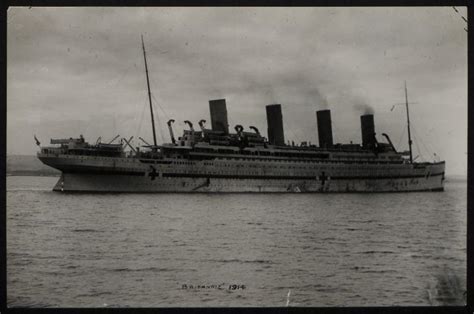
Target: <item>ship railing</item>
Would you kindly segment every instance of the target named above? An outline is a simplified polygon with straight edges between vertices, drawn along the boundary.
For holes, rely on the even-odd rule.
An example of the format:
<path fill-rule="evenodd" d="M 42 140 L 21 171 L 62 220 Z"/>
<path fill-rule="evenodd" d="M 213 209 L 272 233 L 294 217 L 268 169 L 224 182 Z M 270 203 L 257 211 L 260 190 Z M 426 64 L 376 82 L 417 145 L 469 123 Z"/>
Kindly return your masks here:
<path fill-rule="evenodd" d="M 65 154 L 67 153 L 67 149 L 63 148 L 51 147 L 42 147 L 40 152 L 41 154 L 52 155 Z"/>
<path fill-rule="evenodd" d="M 50 139 L 50 144 L 56 145 L 58 144 L 65 145 L 71 143 L 84 143 L 84 139 L 82 138 L 71 138 L 67 139 Z"/>

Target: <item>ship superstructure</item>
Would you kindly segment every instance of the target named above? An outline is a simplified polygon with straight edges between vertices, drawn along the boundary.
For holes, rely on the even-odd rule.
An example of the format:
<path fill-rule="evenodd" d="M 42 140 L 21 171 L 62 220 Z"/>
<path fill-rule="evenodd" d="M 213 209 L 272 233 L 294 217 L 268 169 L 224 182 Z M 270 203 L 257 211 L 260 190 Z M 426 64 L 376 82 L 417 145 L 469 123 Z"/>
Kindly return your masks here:
<path fill-rule="evenodd" d="M 197 129 L 191 121 L 185 121 L 189 128 L 179 137 L 175 138 L 172 119 L 167 122 L 171 142 L 157 146 L 145 49 L 143 44 L 154 143 L 134 148 L 130 143 L 130 139 L 122 138 L 120 144 L 101 143 L 100 139 L 94 144 L 90 144 L 82 137 L 56 140 L 52 139 L 50 147 L 42 147 L 37 157 L 44 163 L 63 172 L 53 191 L 101 192 L 374 192 L 443 191 L 445 162 L 413 162 L 409 132 L 409 152 L 398 152 L 387 134 L 382 134 L 387 142 L 379 142 L 376 137 L 373 113 L 360 116 L 362 144 L 333 144 L 331 110 L 321 110 L 316 112 L 319 146 L 304 142 L 299 144 L 285 143 L 282 109 L 280 104 L 266 105 L 267 125 L 267 138 L 263 136 L 258 128 L 251 126 L 246 129 L 241 125 L 235 125 L 232 131 L 229 127 L 225 99 L 209 100 L 211 128 L 206 128 L 206 120 L 199 120 Z M 407 120 L 409 128 L 408 100 L 406 99 Z"/>

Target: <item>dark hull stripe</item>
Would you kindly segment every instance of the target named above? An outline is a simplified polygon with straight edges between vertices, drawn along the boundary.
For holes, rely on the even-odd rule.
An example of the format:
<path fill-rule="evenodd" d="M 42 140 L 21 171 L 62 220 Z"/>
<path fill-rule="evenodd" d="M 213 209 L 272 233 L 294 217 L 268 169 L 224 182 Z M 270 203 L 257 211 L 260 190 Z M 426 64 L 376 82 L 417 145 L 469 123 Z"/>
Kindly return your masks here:
<path fill-rule="evenodd" d="M 110 170 L 89 170 L 91 169 L 83 170 L 78 169 L 76 170 L 64 170 L 63 173 L 72 174 L 76 174 L 97 175 L 119 175 L 138 176 L 144 176 L 145 172 L 124 171 Z"/>
<path fill-rule="evenodd" d="M 431 174 L 429 176 L 423 175 L 418 175 L 392 176 L 355 176 L 351 177 L 347 176 L 343 177 L 344 176 L 336 177 L 330 177 L 331 179 L 340 180 L 345 180 L 349 179 L 352 180 L 377 179 L 399 179 L 418 178 L 433 177 L 440 176 L 444 175 L 444 172 L 441 173 Z"/>
<path fill-rule="evenodd" d="M 209 174 L 194 174 L 172 173 L 163 173 L 162 177 L 179 178 L 203 178 L 226 179 L 252 179 L 283 180 L 317 180 L 318 176 L 269 176 L 247 175 L 241 175 L 237 176 L 233 175 Z M 398 179 L 425 178 L 427 175 L 412 175 L 398 176 L 329 176 L 324 180 L 365 180 Z M 89 170 L 80 171 L 79 169 L 75 171 L 63 171 L 66 173 L 98 175 L 117 175 L 140 176 L 145 176 L 145 172 L 119 171 Z M 440 173 L 432 174 L 428 177 L 444 176 L 444 172 Z"/>
<path fill-rule="evenodd" d="M 247 175 L 238 175 L 240 176 L 231 175 L 209 174 L 210 175 L 202 174 L 191 174 L 169 173 L 163 173 L 163 177 L 173 177 L 196 178 L 206 178 L 239 179 L 262 179 L 285 180 L 291 179 L 296 180 L 316 180 L 318 176 L 269 176 Z M 398 179 L 419 178 L 423 178 L 427 175 L 414 175 L 398 176 L 393 176 L 328 176 L 325 180 L 363 180 L 386 179 Z M 432 174 L 428 177 L 432 177 L 444 175 L 444 172 L 440 173 Z"/>

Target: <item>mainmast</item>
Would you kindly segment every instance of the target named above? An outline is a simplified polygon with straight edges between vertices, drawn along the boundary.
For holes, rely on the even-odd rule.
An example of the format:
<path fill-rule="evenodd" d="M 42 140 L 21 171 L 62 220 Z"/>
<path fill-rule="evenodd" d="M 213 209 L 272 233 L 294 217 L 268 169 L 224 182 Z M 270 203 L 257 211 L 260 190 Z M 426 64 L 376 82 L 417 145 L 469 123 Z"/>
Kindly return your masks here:
<path fill-rule="evenodd" d="M 407 120 L 408 138 L 409 149 L 410 157 L 410 163 L 413 163 L 412 148 L 411 132 L 410 127 L 409 111 L 408 100 L 407 91 L 406 80 L 405 82 L 405 90 L 406 106 Z"/>
<path fill-rule="evenodd" d="M 154 145 L 156 149 L 157 143 L 156 138 L 156 134 L 155 127 L 153 110 L 152 103 L 150 87 L 148 72 L 146 56 L 145 48 L 143 39 L 143 35 L 141 35 L 142 45 L 144 57 L 145 66 L 147 83 L 148 93 L 149 102 L 150 108 L 151 118 L 153 135 Z"/>

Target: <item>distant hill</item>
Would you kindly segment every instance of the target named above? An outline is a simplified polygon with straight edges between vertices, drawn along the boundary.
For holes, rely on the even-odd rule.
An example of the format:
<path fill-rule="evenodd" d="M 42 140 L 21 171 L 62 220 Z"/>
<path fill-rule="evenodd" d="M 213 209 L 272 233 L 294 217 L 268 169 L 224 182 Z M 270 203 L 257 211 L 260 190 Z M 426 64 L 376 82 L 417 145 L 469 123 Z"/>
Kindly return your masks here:
<path fill-rule="evenodd" d="M 62 173 L 58 170 L 43 164 L 36 156 L 26 155 L 7 155 L 6 170 L 6 175 L 29 176 L 27 175 L 36 176 L 58 176 Z"/>

